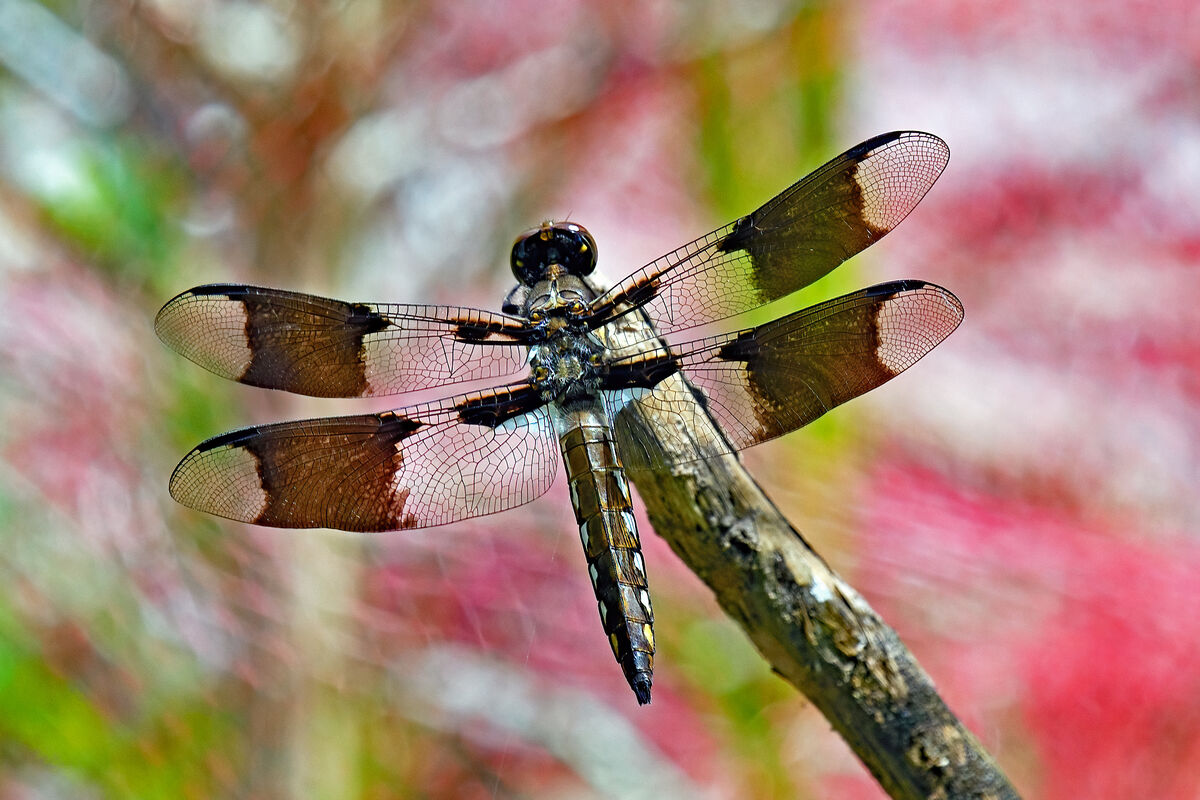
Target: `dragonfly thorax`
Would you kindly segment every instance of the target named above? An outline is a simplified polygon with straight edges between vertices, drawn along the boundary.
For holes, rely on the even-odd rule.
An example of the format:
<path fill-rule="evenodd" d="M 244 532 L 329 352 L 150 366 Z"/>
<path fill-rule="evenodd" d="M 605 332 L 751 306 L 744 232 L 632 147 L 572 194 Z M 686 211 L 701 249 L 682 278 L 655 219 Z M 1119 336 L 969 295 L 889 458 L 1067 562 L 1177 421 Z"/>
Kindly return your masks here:
<path fill-rule="evenodd" d="M 530 348 L 529 361 L 531 372 L 530 382 L 540 393 L 545 400 L 565 400 L 595 394 L 600 384 L 599 368 L 604 347 L 594 334 L 562 329 L 542 343 Z"/>

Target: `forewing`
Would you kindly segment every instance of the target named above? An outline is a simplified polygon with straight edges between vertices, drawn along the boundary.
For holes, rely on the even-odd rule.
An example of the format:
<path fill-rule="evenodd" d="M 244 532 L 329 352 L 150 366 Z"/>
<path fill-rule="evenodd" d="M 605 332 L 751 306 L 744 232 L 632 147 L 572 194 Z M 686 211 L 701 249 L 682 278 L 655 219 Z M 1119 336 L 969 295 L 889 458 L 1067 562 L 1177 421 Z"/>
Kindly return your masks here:
<path fill-rule="evenodd" d="M 347 397 L 387 395 L 476 379 L 509 375 L 524 366 L 526 322 L 520 318 L 474 309 L 442 306 L 354 303 L 289 291 L 236 284 L 218 284 L 192 288 L 169 301 L 158 314 L 154 326 L 160 338 L 175 351 L 218 375 L 250 385 L 321 397 Z"/>
<path fill-rule="evenodd" d="M 923 198 L 947 165 L 950 151 L 944 141 L 932 134 L 908 131 L 884 134 L 857 145 L 804 178 L 749 215 L 656 260 L 618 284 L 593 303 L 596 324 L 602 324 L 640 302 L 660 335 L 725 318 L 760 306 L 809 285 L 895 228 Z"/>
<path fill-rule="evenodd" d="M 752 329 L 684 343 L 655 353 L 622 359 L 611 366 L 604 386 L 629 402 L 617 413 L 628 413 L 633 407 L 657 421 L 656 435 L 667 441 L 667 452 L 687 450 L 687 438 L 707 409 L 734 449 L 743 449 L 798 429 L 833 408 L 884 383 L 907 369 L 953 332 L 963 318 L 963 305 L 950 291 L 932 284 L 909 280 L 882 284 L 816 305 Z M 632 453 L 627 467 L 664 466 L 662 458 Z M 681 369 L 699 394 L 698 400 L 681 382 L 664 380 Z"/>
<path fill-rule="evenodd" d="M 354 531 L 377 531 L 434 526 L 505 510 L 535 499 L 548 489 L 557 473 L 558 446 L 547 410 L 535 390 L 524 384 L 381 413 L 298 421 L 245 428 L 205 441 L 183 458 L 170 479 L 171 496 L 191 508 L 235 520 L 276 527 L 295 528 L 325 527 Z"/>

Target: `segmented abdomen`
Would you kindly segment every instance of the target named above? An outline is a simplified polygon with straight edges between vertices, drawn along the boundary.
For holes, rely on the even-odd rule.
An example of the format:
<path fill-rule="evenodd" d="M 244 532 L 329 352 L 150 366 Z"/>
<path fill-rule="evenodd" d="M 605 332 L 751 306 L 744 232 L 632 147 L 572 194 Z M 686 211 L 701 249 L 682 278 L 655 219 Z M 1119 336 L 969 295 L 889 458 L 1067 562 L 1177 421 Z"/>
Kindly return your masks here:
<path fill-rule="evenodd" d="M 654 646 L 652 609 L 647 587 L 647 580 L 626 477 L 618 459 L 611 431 L 598 405 L 564 413 L 559 435 L 567 473 L 572 501 L 604 629 L 613 652 L 640 704 L 649 703 L 652 678 Z"/>

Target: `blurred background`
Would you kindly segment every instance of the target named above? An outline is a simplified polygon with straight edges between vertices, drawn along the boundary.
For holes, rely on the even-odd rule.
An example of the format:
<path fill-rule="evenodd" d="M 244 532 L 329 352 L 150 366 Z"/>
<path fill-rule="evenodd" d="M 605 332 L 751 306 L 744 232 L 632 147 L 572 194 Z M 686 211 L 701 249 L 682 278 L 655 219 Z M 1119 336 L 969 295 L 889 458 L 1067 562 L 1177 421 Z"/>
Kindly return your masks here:
<path fill-rule="evenodd" d="M 784 311 L 884 280 L 919 277 L 952 288 L 968 310 L 964 326 L 906 375 L 798 433 L 745 454 L 746 463 L 805 536 L 900 632 L 950 702 L 1028 798 L 1200 797 L 1200 371 L 1200 10 L 1189 0 L 1039 3 L 1034 0 L 846 2 L 406 2 L 2 0 L 0 22 L 0 798 L 882 797 L 882 792 L 820 716 L 777 677 L 647 524 L 643 534 L 659 632 L 654 704 L 638 709 L 602 636 L 563 485 L 523 509 L 444 528 L 375 536 L 270 530 L 211 519 L 172 503 L 165 483 L 178 458 L 201 439 L 247 423 L 365 410 L 373 405 L 289 397 L 222 381 L 163 348 L 151 328 L 160 304 L 192 284 L 245 280 L 358 300 L 455 303 L 495 309 L 511 285 L 507 252 L 516 233 L 551 216 L 587 224 L 612 279 L 752 209 L 833 155 L 878 132 L 914 127 L 945 137 L 953 151 L 948 171 L 906 223 L 879 245 L 774 311 Z"/>

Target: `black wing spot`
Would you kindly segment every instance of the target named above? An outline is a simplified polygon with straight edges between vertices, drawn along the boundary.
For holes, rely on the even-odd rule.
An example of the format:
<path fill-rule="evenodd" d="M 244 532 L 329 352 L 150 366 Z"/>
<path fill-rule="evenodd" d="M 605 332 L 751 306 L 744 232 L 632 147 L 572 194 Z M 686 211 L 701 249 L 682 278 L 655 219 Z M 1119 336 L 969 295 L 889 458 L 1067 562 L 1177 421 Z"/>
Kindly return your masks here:
<path fill-rule="evenodd" d="M 627 294 L 625 299 L 633 306 L 639 307 L 644 305 L 657 297 L 660 289 L 660 283 L 656 278 L 639 284 L 631 291 Z"/>
<path fill-rule="evenodd" d="M 758 357 L 761 349 L 756 334 L 756 330 L 749 330 L 741 333 L 733 340 L 722 346 L 717 352 L 717 356 L 723 360 L 733 362 L 748 362 Z"/>
<path fill-rule="evenodd" d="M 196 452 L 200 453 L 228 446 L 240 446 L 252 441 L 257 437 L 260 431 L 259 427 L 247 427 L 213 437 L 203 442 L 196 447 Z"/>
<path fill-rule="evenodd" d="M 460 420 L 465 424 L 496 428 L 509 420 L 541 407 L 545 402 L 534 388 L 527 385 L 514 391 L 498 392 L 470 398 L 456 405 Z"/>
<path fill-rule="evenodd" d="M 243 284 L 223 283 L 215 283 L 198 286 L 181 293 L 180 297 L 187 295 L 199 297 L 217 295 L 224 296 L 231 300 L 239 300 L 251 294 L 250 287 Z"/>
<path fill-rule="evenodd" d="M 756 229 L 751 215 L 747 215 L 738 219 L 734 224 L 730 233 L 719 242 L 716 248 L 718 252 L 731 252 L 745 249 L 745 244 L 755 233 Z"/>
<path fill-rule="evenodd" d="M 923 288 L 929 284 L 925 281 L 914 279 L 901 279 L 876 285 L 863 290 L 866 296 L 876 298 L 889 298 L 900 293 L 914 291 Z"/>
<path fill-rule="evenodd" d="M 469 343 L 476 343 L 481 342 L 487 339 L 490 332 L 487 326 L 476 324 L 459 324 L 455 330 L 455 340 L 460 342 Z"/>
<path fill-rule="evenodd" d="M 360 303 L 350 304 L 347 324 L 360 336 L 378 332 L 390 327 L 393 323 L 388 319 L 372 309 L 368 305 Z"/>
<path fill-rule="evenodd" d="M 680 364 L 672 354 L 658 354 L 643 359 L 608 366 L 602 376 L 601 388 L 607 390 L 617 390 L 637 388 L 652 388 L 680 370 Z"/>
<path fill-rule="evenodd" d="M 427 423 L 391 412 L 384 412 L 379 415 L 380 427 L 377 437 L 396 442 L 401 441 L 427 425 Z"/>
<path fill-rule="evenodd" d="M 847 150 L 844 156 L 853 161 L 861 161 L 868 155 L 875 150 L 884 145 L 901 138 L 906 133 L 897 131 L 877 135 Z"/>

